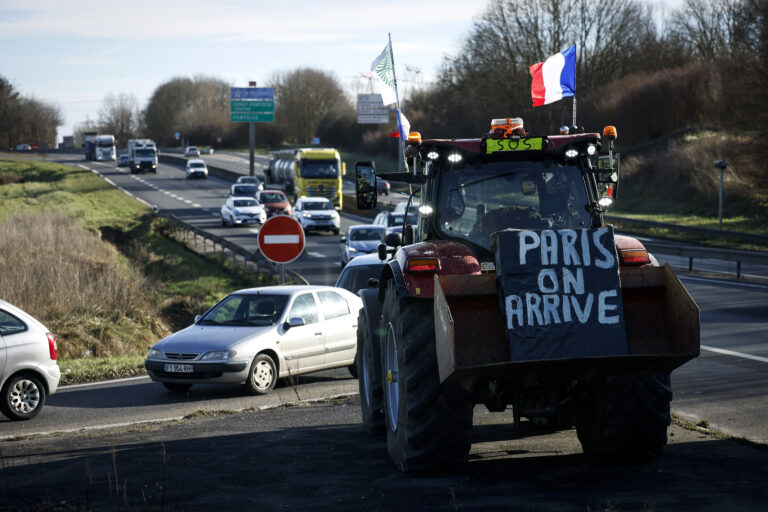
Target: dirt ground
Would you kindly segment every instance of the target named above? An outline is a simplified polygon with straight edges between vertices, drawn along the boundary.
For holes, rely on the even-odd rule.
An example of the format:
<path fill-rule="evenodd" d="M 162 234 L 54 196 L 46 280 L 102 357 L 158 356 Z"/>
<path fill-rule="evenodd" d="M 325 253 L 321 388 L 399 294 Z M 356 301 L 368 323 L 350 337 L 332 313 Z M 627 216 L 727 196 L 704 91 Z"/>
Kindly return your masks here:
<path fill-rule="evenodd" d="M 295 406 L 257 412 L 206 414 L 171 423 L 141 425 L 104 431 L 66 434 L 0 442 L 0 511 L 67 511 L 158 510 L 162 511 L 235 510 L 283 511 L 300 510 L 369 511 L 409 510 L 482 511 L 519 510 L 574 511 L 768 511 L 768 451 L 764 446 L 713 436 L 674 425 L 669 428 L 669 444 L 661 457 L 650 463 L 601 467 L 582 456 L 574 430 L 552 431 L 525 425 L 516 429 L 509 414 L 490 414 L 481 406 L 476 407 L 470 463 L 462 470 L 418 476 L 400 474 L 388 458 L 383 440 L 369 436 L 361 424 L 357 397 L 304 406 Z"/>

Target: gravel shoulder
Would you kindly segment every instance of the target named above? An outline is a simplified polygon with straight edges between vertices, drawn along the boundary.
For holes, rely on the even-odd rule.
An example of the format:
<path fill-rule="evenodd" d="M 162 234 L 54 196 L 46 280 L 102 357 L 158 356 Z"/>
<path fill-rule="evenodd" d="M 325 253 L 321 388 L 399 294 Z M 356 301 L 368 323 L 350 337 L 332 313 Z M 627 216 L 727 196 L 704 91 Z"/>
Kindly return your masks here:
<path fill-rule="evenodd" d="M 663 455 L 654 462 L 632 465 L 597 466 L 583 456 L 574 430 L 550 431 L 527 425 L 515 428 L 510 414 L 487 413 L 483 406 L 476 407 L 471 458 L 467 467 L 449 472 L 416 476 L 400 474 L 388 459 L 385 441 L 370 436 L 361 424 L 357 397 L 310 404 L 235 413 L 203 413 L 180 420 L 86 433 L 71 433 L 0 442 L 0 511 L 25 510 L 329 510 L 343 511 L 428 510 L 530 510 L 627 511 L 631 510 L 764 511 L 768 489 L 768 450 L 763 446 L 686 429 L 674 424 L 669 428 L 669 443 Z"/>

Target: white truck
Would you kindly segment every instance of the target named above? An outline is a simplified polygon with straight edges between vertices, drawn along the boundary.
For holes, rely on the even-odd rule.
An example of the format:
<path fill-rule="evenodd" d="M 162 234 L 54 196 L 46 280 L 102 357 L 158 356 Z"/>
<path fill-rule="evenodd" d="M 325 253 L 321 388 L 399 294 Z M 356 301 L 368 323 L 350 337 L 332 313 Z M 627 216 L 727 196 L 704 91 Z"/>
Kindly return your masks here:
<path fill-rule="evenodd" d="M 116 161 L 117 158 L 116 143 L 114 135 L 98 135 L 95 141 L 95 145 L 94 160 L 99 161 L 108 161 L 106 160 Z"/>
<path fill-rule="evenodd" d="M 144 171 L 149 172 L 156 173 L 158 164 L 158 156 L 156 144 L 152 139 L 130 139 L 127 144 L 129 159 L 129 164 L 130 172 L 134 174 Z"/>

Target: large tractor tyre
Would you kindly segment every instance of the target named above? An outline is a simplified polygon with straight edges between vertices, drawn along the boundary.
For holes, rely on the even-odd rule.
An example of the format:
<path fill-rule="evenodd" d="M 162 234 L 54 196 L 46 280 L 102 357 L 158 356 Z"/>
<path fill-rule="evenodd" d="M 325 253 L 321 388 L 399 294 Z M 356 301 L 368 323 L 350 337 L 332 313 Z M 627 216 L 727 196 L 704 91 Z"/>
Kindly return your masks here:
<path fill-rule="evenodd" d="M 364 312 L 360 310 L 358 318 L 357 337 L 357 348 L 356 359 L 360 398 L 363 421 L 371 434 L 382 436 L 386 431 L 381 375 L 380 352 L 378 344 L 371 341 Z"/>
<path fill-rule="evenodd" d="M 574 416 L 578 436 L 585 454 L 599 462 L 627 462 L 646 461 L 658 456 L 667 442 L 667 428 L 671 422 L 670 407 L 672 393 L 669 373 L 659 372 L 644 376 L 625 374 L 608 377 L 598 377 L 581 388 L 577 393 Z"/>
<path fill-rule="evenodd" d="M 402 298 L 397 295 L 394 285 L 391 281 L 386 291 L 381 323 L 380 340 L 388 451 L 396 465 L 402 472 L 418 472 L 459 465 L 466 462 L 470 451 L 473 405 L 471 393 L 458 385 L 440 385 L 435 344 L 432 300 Z"/>

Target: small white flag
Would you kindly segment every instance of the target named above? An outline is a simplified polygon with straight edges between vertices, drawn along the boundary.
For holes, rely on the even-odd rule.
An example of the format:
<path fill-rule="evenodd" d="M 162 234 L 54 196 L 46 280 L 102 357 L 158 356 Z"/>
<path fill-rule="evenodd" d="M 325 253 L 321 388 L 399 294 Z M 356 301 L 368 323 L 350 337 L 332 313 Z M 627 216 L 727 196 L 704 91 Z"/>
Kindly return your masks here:
<path fill-rule="evenodd" d="M 396 88 L 390 43 L 387 43 L 384 49 L 378 57 L 372 62 L 371 69 L 373 76 L 375 85 L 382 97 L 383 105 L 389 105 L 397 102 Z"/>

